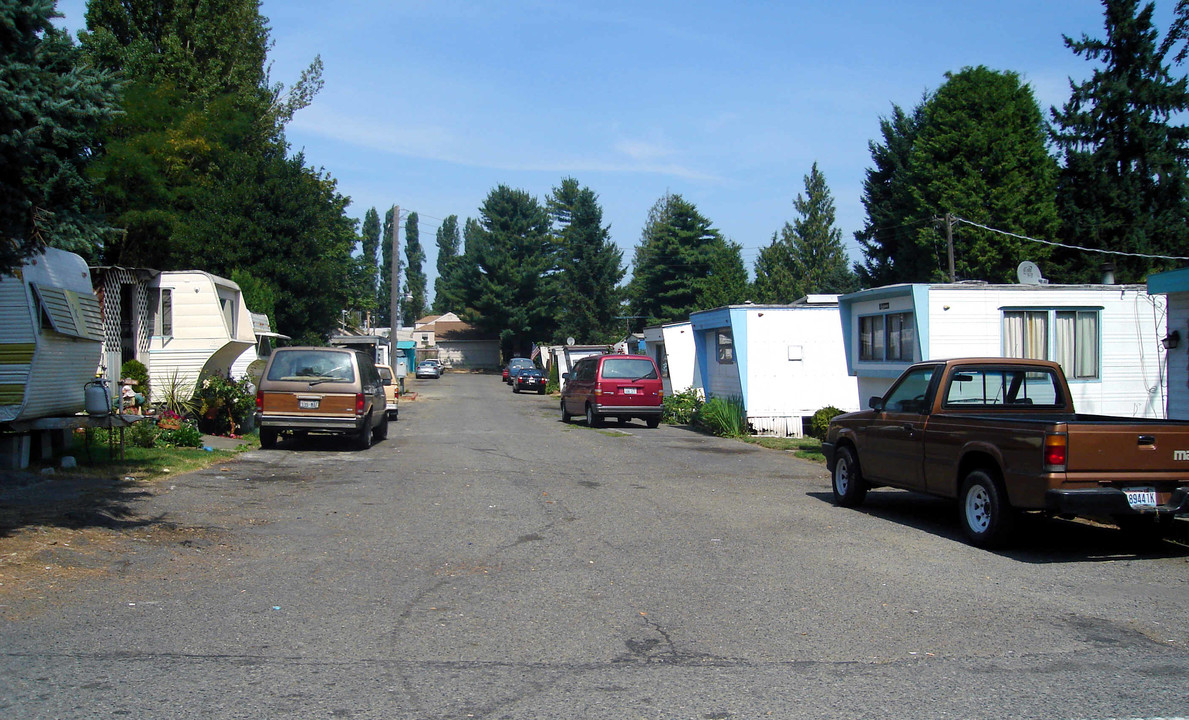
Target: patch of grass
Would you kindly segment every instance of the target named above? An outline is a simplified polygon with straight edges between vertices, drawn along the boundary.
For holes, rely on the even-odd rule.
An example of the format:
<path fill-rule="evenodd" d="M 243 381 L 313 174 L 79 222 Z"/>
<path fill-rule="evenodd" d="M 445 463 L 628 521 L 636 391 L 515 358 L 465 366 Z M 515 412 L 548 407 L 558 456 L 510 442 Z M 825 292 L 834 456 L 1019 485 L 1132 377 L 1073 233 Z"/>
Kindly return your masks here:
<path fill-rule="evenodd" d="M 616 430 L 598 430 L 599 433 L 606 436 L 619 438 L 630 437 L 631 434 Z"/>
<path fill-rule="evenodd" d="M 797 457 L 814 462 L 825 464 L 825 457 L 822 451 L 822 441 L 812 438 L 781 438 L 748 436 L 741 438 L 746 442 L 775 450 L 791 452 Z"/>
<path fill-rule="evenodd" d="M 237 450 L 224 450 L 216 449 L 209 451 L 198 448 L 174 447 L 136 447 L 125 443 L 124 459 L 109 457 L 109 448 L 106 443 L 92 442 L 90 450 L 90 460 L 81 440 L 69 451 L 78 464 L 76 469 L 56 471 L 83 475 L 128 476 L 150 481 L 170 476 L 202 469 L 234 457 L 241 452 L 259 447 L 258 438 L 255 434 L 243 437 L 243 444 Z"/>

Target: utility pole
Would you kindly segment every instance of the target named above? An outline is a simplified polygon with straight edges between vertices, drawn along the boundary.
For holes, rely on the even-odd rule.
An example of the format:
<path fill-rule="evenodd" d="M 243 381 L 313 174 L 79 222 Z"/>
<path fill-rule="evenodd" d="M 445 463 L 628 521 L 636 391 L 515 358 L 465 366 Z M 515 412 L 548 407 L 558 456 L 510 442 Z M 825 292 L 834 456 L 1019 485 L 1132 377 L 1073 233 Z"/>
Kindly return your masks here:
<path fill-rule="evenodd" d="M 956 282 L 955 260 L 954 255 L 953 233 L 952 232 L 954 220 L 952 214 L 947 212 L 945 219 L 948 254 L 948 262 L 949 278 L 951 283 Z"/>
<path fill-rule="evenodd" d="M 400 209 L 398 205 L 393 205 L 392 233 L 391 272 L 391 294 L 390 298 L 391 336 L 394 343 L 397 339 L 397 331 L 403 329 L 400 304 L 399 265 L 399 243 Z"/>

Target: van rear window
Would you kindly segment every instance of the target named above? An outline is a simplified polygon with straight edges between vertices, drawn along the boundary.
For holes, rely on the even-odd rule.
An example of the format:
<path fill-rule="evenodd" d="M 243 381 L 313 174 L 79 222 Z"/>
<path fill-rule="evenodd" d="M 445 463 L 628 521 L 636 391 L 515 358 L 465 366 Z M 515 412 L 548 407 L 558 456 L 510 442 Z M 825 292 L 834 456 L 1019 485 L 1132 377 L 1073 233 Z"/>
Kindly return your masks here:
<path fill-rule="evenodd" d="M 641 358 L 637 359 L 621 358 L 623 359 L 609 359 L 604 362 L 602 368 L 602 378 L 607 379 L 627 379 L 631 380 L 658 379 L 655 367 L 651 360 Z"/>
<path fill-rule="evenodd" d="M 276 351 L 266 379 L 274 381 L 304 381 L 319 380 L 327 382 L 342 382 L 353 383 L 355 379 L 354 367 L 349 354 L 344 352 L 309 350 L 296 350 L 292 351 Z"/>

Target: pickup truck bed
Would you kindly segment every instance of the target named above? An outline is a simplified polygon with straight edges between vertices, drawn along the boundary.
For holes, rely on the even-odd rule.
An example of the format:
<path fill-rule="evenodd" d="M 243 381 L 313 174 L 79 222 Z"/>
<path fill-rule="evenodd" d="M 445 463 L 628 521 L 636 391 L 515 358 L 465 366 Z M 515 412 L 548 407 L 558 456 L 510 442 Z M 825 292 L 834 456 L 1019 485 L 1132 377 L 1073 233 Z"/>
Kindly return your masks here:
<path fill-rule="evenodd" d="M 893 486 L 959 500 L 962 527 L 973 543 L 986 546 L 1002 543 L 1009 535 L 1015 513 L 1022 510 L 1108 518 L 1122 525 L 1141 525 L 1157 531 L 1177 515 L 1189 513 L 1189 422 L 1124 418 L 1075 413 L 1061 367 L 1052 362 L 995 358 L 970 358 L 911 365 L 883 398 L 871 398 L 871 410 L 839 416 L 832 421 L 824 447 L 838 505 L 858 505 L 870 487 Z"/>

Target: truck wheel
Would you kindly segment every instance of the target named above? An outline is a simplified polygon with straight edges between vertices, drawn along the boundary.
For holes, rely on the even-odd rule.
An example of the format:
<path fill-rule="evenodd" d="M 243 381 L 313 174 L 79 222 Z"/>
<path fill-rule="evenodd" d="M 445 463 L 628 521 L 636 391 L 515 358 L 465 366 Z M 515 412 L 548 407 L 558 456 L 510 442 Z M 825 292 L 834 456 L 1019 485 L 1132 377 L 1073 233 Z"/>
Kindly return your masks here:
<path fill-rule="evenodd" d="M 868 488 L 861 475 L 858 462 L 850 448 L 845 446 L 838 449 L 835 459 L 834 469 L 832 477 L 832 487 L 835 505 L 845 507 L 857 507 L 864 501 Z"/>
<path fill-rule="evenodd" d="M 261 449 L 271 449 L 276 446 L 278 439 L 278 431 L 270 428 L 261 428 L 259 434 Z"/>
<path fill-rule="evenodd" d="M 386 440 L 388 433 L 388 424 L 389 422 L 387 414 L 384 414 L 380 424 L 375 428 L 373 432 L 375 440 Z"/>
<path fill-rule="evenodd" d="M 1008 503 L 1005 492 L 990 472 L 982 468 L 971 471 L 964 479 L 959 497 L 959 515 L 963 531 L 972 544 L 979 547 L 988 548 L 1000 546 L 1008 538 L 1014 524 L 1015 513 Z"/>

